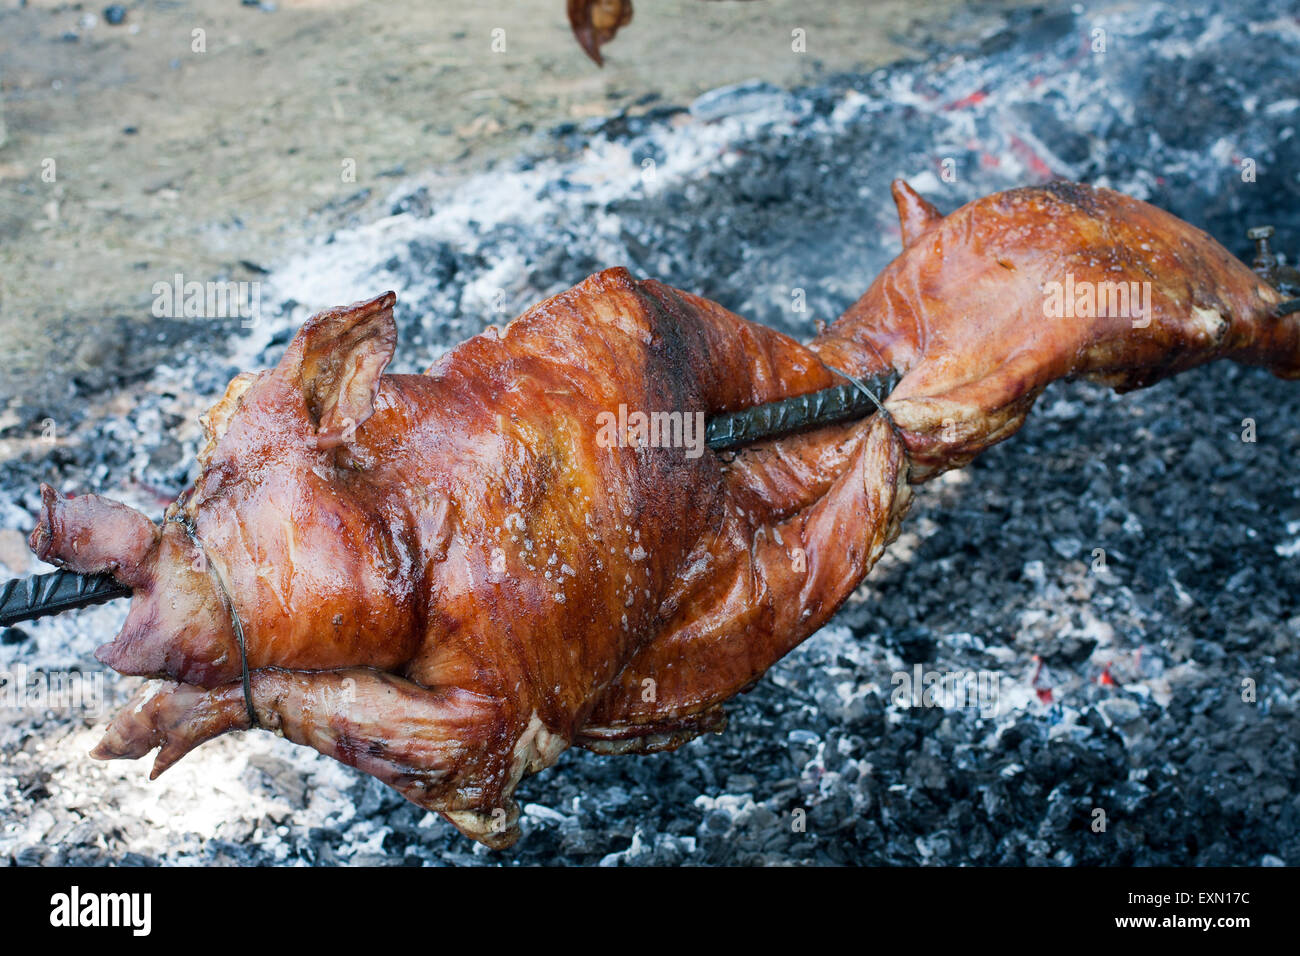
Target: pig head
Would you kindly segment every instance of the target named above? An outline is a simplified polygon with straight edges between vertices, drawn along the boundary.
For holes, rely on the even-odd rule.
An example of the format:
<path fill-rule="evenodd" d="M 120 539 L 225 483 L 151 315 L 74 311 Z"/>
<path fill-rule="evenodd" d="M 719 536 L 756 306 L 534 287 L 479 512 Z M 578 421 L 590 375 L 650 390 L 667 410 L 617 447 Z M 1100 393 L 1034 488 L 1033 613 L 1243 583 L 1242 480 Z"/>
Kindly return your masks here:
<path fill-rule="evenodd" d="M 121 634 L 97 651 L 97 658 L 120 673 L 165 678 L 209 688 L 240 677 L 242 666 L 236 626 L 242 624 L 250 668 L 274 666 L 317 670 L 348 666 L 396 667 L 409 656 L 417 623 L 409 574 L 393 536 L 402 534 L 338 479 L 333 454 L 372 415 L 382 373 L 397 341 L 390 293 L 365 303 L 316 315 L 297 335 L 276 370 L 235 377 L 222 400 L 201 419 L 208 440 L 198 456 L 201 469 L 191 489 L 169 508 L 161 526 L 128 506 L 93 495 L 66 497 L 43 485 L 41 516 L 29 544 L 41 559 L 81 573 L 107 572 L 133 590 L 132 605 Z"/>

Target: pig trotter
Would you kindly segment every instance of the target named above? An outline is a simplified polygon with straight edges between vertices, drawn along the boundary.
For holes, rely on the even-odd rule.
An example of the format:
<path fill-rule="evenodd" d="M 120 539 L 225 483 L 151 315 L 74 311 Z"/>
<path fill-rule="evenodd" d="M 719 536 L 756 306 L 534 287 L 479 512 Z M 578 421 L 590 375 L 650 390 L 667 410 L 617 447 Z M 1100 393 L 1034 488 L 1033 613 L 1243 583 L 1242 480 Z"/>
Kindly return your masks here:
<path fill-rule="evenodd" d="M 159 751 L 150 774 L 150 780 L 157 777 L 192 749 L 228 731 L 249 728 L 248 719 L 240 698 L 230 701 L 225 696 L 191 685 L 161 680 L 148 681 L 109 724 L 101 741 L 90 753 L 95 759 L 138 759 L 158 747 Z"/>

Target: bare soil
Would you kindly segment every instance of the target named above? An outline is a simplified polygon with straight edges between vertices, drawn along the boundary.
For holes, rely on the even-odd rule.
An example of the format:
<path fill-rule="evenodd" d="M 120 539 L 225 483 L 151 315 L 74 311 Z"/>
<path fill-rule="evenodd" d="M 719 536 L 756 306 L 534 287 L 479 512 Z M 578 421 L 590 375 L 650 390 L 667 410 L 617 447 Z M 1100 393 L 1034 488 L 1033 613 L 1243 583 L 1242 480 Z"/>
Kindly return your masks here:
<path fill-rule="evenodd" d="M 809 3 L 791 0 L 745 3 L 660 0 L 638 3 L 635 20 L 607 49 L 607 66 L 598 70 L 573 42 L 561 0 L 476 3 L 445 0 L 285 0 L 260 7 L 229 0 L 124 3 L 125 21 L 110 25 L 100 3 L 2 0 L 0 15 L 0 428 L 15 424 L 14 407 L 84 397 L 148 372 L 170 349 L 186 347 L 204 332 L 183 322 L 159 323 L 150 313 L 153 283 L 173 278 L 250 280 L 301 240 L 346 222 L 380 215 L 383 198 L 407 174 L 432 168 L 467 172 L 516 149 L 535 131 L 568 121 L 689 101 L 705 90 L 754 77 L 789 87 L 840 71 L 861 71 L 917 53 L 936 40 L 973 39 L 996 27 L 1013 0 L 964 6 L 951 0 Z M 804 30 L 806 53 L 791 49 L 794 30 Z"/>

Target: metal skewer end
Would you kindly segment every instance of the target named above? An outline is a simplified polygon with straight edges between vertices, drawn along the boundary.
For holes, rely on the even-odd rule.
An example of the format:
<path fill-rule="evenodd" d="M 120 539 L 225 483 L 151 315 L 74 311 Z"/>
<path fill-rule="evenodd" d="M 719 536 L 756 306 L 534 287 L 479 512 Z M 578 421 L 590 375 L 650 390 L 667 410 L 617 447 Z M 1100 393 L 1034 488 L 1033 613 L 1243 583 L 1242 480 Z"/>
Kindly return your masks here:
<path fill-rule="evenodd" d="M 1270 240 L 1276 235 L 1273 225 L 1261 225 L 1247 230 L 1247 238 L 1255 242 L 1255 257 L 1252 263 L 1252 270 L 1269 284 L 1284 294 L 1294 296 L 1300 294 L 1300 269 L 1283 264 L 1271 247 Z M 1280 304 L 1273 312 L 1279 317 L 1300 311 L 1300 298 L 1292 298 Z"/>
<path fill-rule="evenodd" d="M 109 574 L 82 575 L 65 569 L 12 580 L 0 585 L 0 628 L 67 610 L 99 604 L 130 595 L 131 589 L 121 585 Z"/>

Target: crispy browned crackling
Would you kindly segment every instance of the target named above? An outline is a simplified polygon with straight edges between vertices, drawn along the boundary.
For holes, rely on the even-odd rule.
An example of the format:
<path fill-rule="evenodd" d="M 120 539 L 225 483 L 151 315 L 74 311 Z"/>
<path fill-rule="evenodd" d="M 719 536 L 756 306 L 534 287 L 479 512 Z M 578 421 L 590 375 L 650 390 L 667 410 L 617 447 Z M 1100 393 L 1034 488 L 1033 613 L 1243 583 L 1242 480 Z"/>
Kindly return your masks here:
<path fill-rule="evenodd" d="M 582 727 L 579 744 L 606 753 L 665 749 L 657 736 L 688 719 L 713 717 L 718 706 L 760 678 L 773 664 L 829 620 L 894 539 L 910 498 L 903 447 L 888 421 L 878 417 L 851 428 L 853 449 L 848 464 L 816 503 L 780 523 L 764 524 L 771 516 L 764 507 L 730 509 L 721 525 L 700 540 L 660 608 L 665 622 L 658 636 L 633 656 Z"/>
<path fill-rule="evenodd" d="M 1264 366 L 1283 377 L 1300 376 L 1300 323 L 1273 315 L 1283 297 L 1204 232 L 1153 206 L 1113 191 L 1066 182 L 1013 190 L 977 200 L 944 217 L 900 180 L 893 185 L 902 220 L 904 249 L 858 301 L 812 346 L 829 361 L 860 375 L 890 367 L 906 373 L 886 404 L 904 433 L 916 482 L 965 464 L 986 447 L 1015 433 L 1042 388 L 1058 378 L 1084 376 L 1122 391 L 1144 387 L 1170 375 L 1222 357 Z M 1134 283 L 1150 290 L 1149 315 L 1045 316 L 1050 282 L 1064 285 L 1069 278 L 1076 289 L 1101 288 L 1103 283 Z"/>

